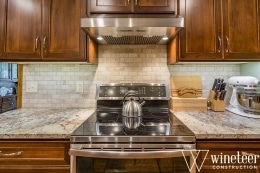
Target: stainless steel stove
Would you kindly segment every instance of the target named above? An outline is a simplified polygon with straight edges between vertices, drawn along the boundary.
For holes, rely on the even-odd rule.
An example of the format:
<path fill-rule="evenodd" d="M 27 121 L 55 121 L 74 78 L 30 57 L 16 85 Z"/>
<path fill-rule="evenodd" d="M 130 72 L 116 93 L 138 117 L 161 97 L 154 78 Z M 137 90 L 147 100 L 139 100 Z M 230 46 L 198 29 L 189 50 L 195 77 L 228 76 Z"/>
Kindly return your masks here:
<path fill-rule="evenodd" d="M 141 167 L 145 170 L 148 168 L 143 164 L 139 165 L 138 170 L 135 170 L 136 165 L 131 167 L 129 163 L 124 163 L 130 160 L 137 160 L 141 162 L 145 159 L 156 160 L 158 172 L 171 172 L 174 170 L 184 169 L 184 172 L 190 172 L 187 166 L 184 168 L 176 168 L 181 164 L 169 161 L 178 159 L 183 160 L 184 165 L 183 151 L 189 151 L 195 149 L 195 134 L 170 112 L 169 107 L 169 87 L 165 84 L 146 84 L 128 83 L 126 84 L 105 84 L 97 85 L 97 108 L 95 113 L 84 122 L 81 126 L 77 128 L 71 136 L 71 146 L 69 154 L 71 155 L 71 173 L 92 172 L 131 172 L 140 171 Z M 129 92 L 134 92 L 144 99 L 146 103 L 142 108 L 142 120 L 141 124 L 138 128 L 129 130 L 124 127 L 122 120 L 123 96 Z M 111 168 L 111 158 L 114 164 L 115 159 L 119 159 L 116 164 L 121 165 L 120 168 Z M 186 152 L 186 157 L 189 157 L 189 152 Z M 101 159 L 101 165 L 96 161 Z M 101 166 L 104 161 L 106 164 Z M 102 167 L 103 170 L 98 170 Z M 166 163 L 161 160 L 164 159 Z"/>

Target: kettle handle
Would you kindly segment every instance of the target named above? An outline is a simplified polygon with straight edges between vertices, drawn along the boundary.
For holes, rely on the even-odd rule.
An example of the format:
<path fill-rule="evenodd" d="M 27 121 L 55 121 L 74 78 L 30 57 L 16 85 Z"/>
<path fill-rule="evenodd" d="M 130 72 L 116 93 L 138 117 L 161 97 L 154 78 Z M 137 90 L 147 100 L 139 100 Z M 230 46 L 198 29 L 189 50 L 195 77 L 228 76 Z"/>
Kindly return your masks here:
<path fill-rule="evenodd" d="M 128 96 L 137 96 L 139 101 L 140 101 L 140 96 L 137 94 L 133 92 L 129 92 L 126 94 L 125 95 L 123 98 L 123 105 L 125 102 L 125 98 Z"/>

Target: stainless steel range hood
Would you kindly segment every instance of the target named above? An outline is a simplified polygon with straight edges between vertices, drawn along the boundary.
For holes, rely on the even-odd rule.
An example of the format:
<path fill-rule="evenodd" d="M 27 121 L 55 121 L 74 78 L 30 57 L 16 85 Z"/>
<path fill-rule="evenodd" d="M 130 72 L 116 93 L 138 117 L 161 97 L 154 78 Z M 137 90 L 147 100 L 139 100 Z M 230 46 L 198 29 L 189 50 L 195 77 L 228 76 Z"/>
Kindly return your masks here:
<path fill-rule="evenodd" d="M 161 17 L 163 16 L 157 17 L 141 17 L 143 18 L 137 17 L 121 17 L 117 18 L 111 17 L 104 17 L 82 18 L 81 21 L 81 28 L 94 40 L 99 44 L 167 44 L 168 41 L 174 38 L 179 31 L 184 27 L 184 20 L 182 16 L 172 15 L 174 16 Z"/>

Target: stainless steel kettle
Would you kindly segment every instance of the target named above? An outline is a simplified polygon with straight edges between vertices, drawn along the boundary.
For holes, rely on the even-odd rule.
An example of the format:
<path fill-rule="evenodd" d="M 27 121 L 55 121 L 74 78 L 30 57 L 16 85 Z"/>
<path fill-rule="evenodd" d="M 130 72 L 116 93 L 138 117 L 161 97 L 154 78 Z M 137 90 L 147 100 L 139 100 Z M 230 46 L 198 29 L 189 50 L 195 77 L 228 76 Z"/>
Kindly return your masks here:
<path fill-rule="evenodd" d="M 123 112 L 122 122 L 124 126 L 127 130 L 134 130 L 138 128 L 141 124 L 142 120 L 142 107 L 145 103 L 146 102 L 142 99 L 140 99 L 139 95 L 133 92 L 130 92 L 126 94 L 123 99 L 123 107 L 122 114 Z M 131 96 L 130 100 L 126 102 L 125 101 L 126 97 L 129 97 L 127 96 Z M 134 100 L 133 96 L 134 96 L 138 97 L 138 101 Z"/>

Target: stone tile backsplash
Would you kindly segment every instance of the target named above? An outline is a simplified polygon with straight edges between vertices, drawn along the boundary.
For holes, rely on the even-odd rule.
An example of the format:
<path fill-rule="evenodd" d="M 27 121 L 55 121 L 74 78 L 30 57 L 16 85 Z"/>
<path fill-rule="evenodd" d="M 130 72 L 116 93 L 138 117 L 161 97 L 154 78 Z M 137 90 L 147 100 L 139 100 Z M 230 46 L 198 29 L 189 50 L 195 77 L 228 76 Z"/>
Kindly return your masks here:
<path fill-rule="evenodd" d="M 236 75 L 240 75 L 240 65 L 229 65 L 217 64 L 213 65 L 209 64 L 187 64 L 167 65 L 166 45 L 99 45 L 99 59 L 98 65 L 92 65 L 86 64 L 82 65 L 76 64 L 30 64 L 24 65 L 23 98 L 23 107 L 31 107 L 40 108 L 38 107 L 57 108 L 61 107 L 64 108 L 76 108 L 95 107 L 96 102 L 95 98 L 96 86 L 97 83 L 126 82 L 169 83 L 169 78 L 171 74 L 198 74 L 202 76 L 203 86 L 203 96 L 207 97 L 209 89 L 211 88 L 214 78 L 219 77 L 223 78 L 227 80 L 230 76 Z M 37 81 L 37 92 L 30 92 L 26 91 L 26 86 L 32 81 Z M 83 82 L 83 93 L 77 91 L 76 87 L 77 81 Z"/>

